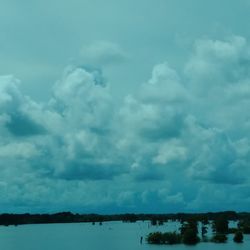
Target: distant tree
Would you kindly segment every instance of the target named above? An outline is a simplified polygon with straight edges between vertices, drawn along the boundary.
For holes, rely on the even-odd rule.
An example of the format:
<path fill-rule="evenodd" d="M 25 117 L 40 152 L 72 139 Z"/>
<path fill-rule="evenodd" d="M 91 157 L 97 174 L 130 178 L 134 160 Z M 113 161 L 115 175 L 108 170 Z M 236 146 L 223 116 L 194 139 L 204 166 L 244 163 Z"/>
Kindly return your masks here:
<path fill-rule="evenodd" d="M 249 218 L 242 220 L 238 223 L 238 227 L 240 230 L 241 231 L 245 234 L 250 234 L 250 223 Z"/>
<path fill-rule="evenodd" d="M 157 225 L 157 221 L 154 217 L 152 220 L 151 218 L 151 224 L 152 226 L 156 226 Z"/>
<path fill-rule="evenodd" d="M 164 225 L 164 221 L 162 220 L 158 220 L 158 225 Z"/>
<path fill-rule="evenodd" d="M 149 234 L 146 239 L 149 244 L 177 244 L 181 243 L 181 239 L 182 239 L 181 235 L 175 232 L 168 232 L 164 233 L 158 232 L 154 232 Z"/>
<path fill-rule="evenodd" d="M 234 234 L 240 230 L 237 228 L 229 228 L 228 230 L 228 234 Z"/>
<path fill-rule="evenodd" d="M 208 225 L 209 223 L 207 216 L 204 216 L 202 219 L 202 224 L 204 225 Z"/>
<path fill-rule="evenodd" d="M 197 235 L 198 233 L 198 224 L 196 220 L 194 219 L 189 219 L 187 222 L 183 222 L 181 228 L 180 226 L 180 231 L 183 236 L 186 231 L 187 230 L 192 229 Z"/>
<path fill-rule="evenodd" d="M 160 232 L 153 232 L 155 233 L 150 233 L 147 237 L 146 239 L 149 244 L 163 244 L 162 233 Z"/>
<path fill-rule="evenodd" d="M 234 242 L 238 243 L 242 243 L 243 241 L 243 233 L 241 231 L 237 231 L 234 236 L 233 241 L 234 239 Z"/>
<path fill-rule="evenodd" d="M 228 233 L 229 228 L 228 225 L 228 220 L 223 217 L 222 217 L 215 219 L 213 222 L 213 231 L 220 234 L 224 234 Z"/>
<path fill-rule="evenodd" d="M 207 233 L 207 227 L 204 225 L 202 225 L 201 231 L 202 237 L 206 237 L 205 236 Z"/>
<path fill-rule="evenodd" d="M 227 240 L 227 236 L 225 235 L 227 234 L 217 233 L 212 237 L 211 241 L 217 243 L 225 243 Z"/>
<path fill-rule="evenodd" d="M 137 215 L 133 214 L 125 214 L 123 215 L 122 216 L 122 221 L 124 222 L 128 222 L 133 223 L 137 221 Z"/>
<path fill-rule="evenodd" d="M 250 226 L 244 226 L 243 229 L 244 234 L 250 234 Z"/>
<path fill-rule="evenodd" d="M 183 235 L 183 243 L 188 245 L 192 245 L 197 244 L 200 240 L 195 229 L 189 228 L 190 229 L 186 229 Z"/>
<path fill-rule="evenodd" d="M 181 239 L 182 239 L 181 235 L 175 232 L 166 232 L 168 233 L 163 233 L 162 237 L 164 244 L 171 244 L 169 245 L 177 244 L 181 243 Z"/>

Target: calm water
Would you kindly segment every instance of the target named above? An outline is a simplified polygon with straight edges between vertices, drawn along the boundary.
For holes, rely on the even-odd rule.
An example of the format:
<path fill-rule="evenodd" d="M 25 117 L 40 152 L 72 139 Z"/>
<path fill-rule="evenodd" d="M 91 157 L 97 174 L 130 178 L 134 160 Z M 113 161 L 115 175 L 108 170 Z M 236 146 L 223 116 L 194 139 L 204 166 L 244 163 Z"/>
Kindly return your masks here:
<path fill-rule="evenodd" d="M 105 222 L 101 227 L 99 224 L 93 225 L 89 223 L 69 224 L 32 225 L 27 225 L 15 227 L 14 226 L 6 227 L 0 227 L 0 249 L 5 250 L 81 250 L 136 250 L 140 249 L 159 250 L 166 248 L 176 250 L 193 249 L 197 250 L 210 249 L 214 249 L 218 250 L 222 249 L 235 250 L 239 249 L 244 250 L 250 250 L 250 235 L 244 236 L 244 244 L 237 244 L 232 241 L 232 237 L 229 237 L 229 241 L 225 244 L 201 243 L 195 246 L 176 245 L 174 246 L 163 246 L 149 245 L 144 242 L 140 245 L 140 238 L 141 236 L 145 237 L 150 231 L 172 231 L 178 229 L 178 224 L 174 223 L 166 223 L 165 225 L 156 227 L 149 226 L 148 222 L 127 223 L 117 222 Z"/>

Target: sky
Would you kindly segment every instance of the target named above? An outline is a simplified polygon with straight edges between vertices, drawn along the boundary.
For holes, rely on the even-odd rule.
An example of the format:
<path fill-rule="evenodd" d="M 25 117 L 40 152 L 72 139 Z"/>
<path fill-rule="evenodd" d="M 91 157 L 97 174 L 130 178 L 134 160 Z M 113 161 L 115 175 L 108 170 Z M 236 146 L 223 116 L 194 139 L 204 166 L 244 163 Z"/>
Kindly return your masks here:
<path fill-rule="evenodd" d="M 244 0 L 209 0 L 106 0 L 67 0 L 39 1 L 0 0 L 0 212 L 31 213 L 68 211 L 84 213 L 142 213 L 197 212 L 230 210 L 248 211 L 250 206 L 250 32 L 248 26 L 250 19 L 250 0 Z"/>

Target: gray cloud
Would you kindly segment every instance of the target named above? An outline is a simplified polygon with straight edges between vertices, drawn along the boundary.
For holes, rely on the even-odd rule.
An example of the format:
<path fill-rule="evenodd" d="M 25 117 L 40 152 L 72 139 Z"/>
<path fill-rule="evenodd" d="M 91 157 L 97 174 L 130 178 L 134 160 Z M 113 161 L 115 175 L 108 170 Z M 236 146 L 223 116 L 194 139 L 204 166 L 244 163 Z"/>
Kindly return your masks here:
<path fill-rule="evenodd" d="M 18 113 L 13 113 L 9 114 L 10 119 L 6 124 L 6 126 L 11 133 L 16 136 L 28 136 L 37 135 L 45 133 L 45 129 L 39 124 L 38 124 L 30 119 L 27 115 Z"/>
<path fill-rule="evenodd" d="M 45 129 L 42 124 L 39 124 L 32 116 L 30 110 L 33 105 L 31 100 L 27 97 L 22 94 L 18 88 L 19 82 L 18 80 L 11 76 L 1 76 L 0 79 L 1 84 L 0 89 L 1 93 L 0 100 L 0 109 L 2 113 L 6 118 L 4 125 L 9 131 L 11 133 L 15 136 L 28 136 L 37 135 L 45 133 Z"/>

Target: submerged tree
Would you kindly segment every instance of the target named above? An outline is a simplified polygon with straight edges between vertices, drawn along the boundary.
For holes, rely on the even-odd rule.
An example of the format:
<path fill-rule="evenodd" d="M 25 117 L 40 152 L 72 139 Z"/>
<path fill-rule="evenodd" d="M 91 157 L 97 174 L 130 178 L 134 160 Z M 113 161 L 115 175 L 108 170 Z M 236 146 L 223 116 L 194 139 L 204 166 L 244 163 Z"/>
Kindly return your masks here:
<path fill-rule="evenodd" d="M 243 233 L 241 231 L 237 231 L 234 236 L 233 241 L 234 239 L 234 242 L 238 243 L 242 243 L 243 241 Z"/>
<path fill-rule="evenodd" d="M 170 244 L 170 245 L 174 244 L 178 244 L 181 243 L 182 238 L 181 235 L 175 232 L 166 232 L 168 233 L 164 233 L 162 236 L 163 240 L 165 244 Z"/>
<path fill-rule="evenodd" d="M 227 238 L 226 234 L 218 233 L 217 233 L 212 237 L 211 241 L 217 243 L 226 243 L 227 239 Z"/>
<path fill-rule="evenodd" d="M 146 239 L 149 244 L 163 244 L 162 233 L 160 232 L 153 232 L 155 233 L 150 233 L 147 237 Z"/>
<path fill-rule="evenodd" d="M 238 224 L 238 228 L 245 234 L 250 234 L 250 223 L 249 219 L 244 219 L 246 220 L 241 220 Z"/>
<path fill-rule="evenodd" d="M 149 244 L 168 244 L 172 245 L 173 244 L 177 244 L 181 243 L 181 235 L 175 232 L 168 232 L 164 233 L 158 232 L 154 232 L 149 234 L 146 239 Z"/>
<path fill-rule="evenodd" d="M 215 219 L 213 223 L 213 231 L 220 234 L 227 234 L 229 229 L 228 224 L 229 224 L 227 219 L 223 217 L 221 217 L 216 219 Z"/>
<path fill-rule="evenodd" d="M 185 231 L 183 235 L 183 243 L 188 245 L 192 245 L 197 244 L 200 240 L 195 229 L 189 228 L 186 230 Z"/>
<path fill-rule="evenodd" d="M 157 225 L 157 221 L 154 217 L 152 220 L 151 218 L 151 224 L 152 226 L 156 226 Z"/>
<path fill-rule="evenodd" d="M 198 234 L 198 225 L 197 220 L 193 218 L 189 218 L 186 222 L 183 222 L 181 227 L 180 230 L 182 236 L 182 240 L 184 244 L 192 245 L 193 244 L 197 244 L 200 240 L 200 239 L 197 234 Z"/>

